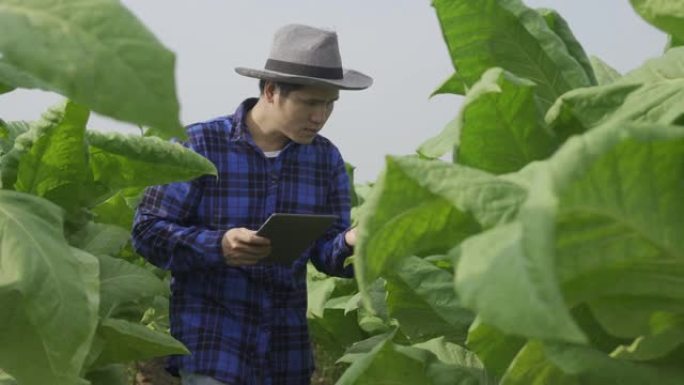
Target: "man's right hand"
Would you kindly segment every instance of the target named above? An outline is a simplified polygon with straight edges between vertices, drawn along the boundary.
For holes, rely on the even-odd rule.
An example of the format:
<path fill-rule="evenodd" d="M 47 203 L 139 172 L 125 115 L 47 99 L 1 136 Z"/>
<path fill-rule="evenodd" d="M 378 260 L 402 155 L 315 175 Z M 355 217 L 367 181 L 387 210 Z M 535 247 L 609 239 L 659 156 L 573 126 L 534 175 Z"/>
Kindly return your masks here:
<path fill-rule="evenodd" d="M 244 228 L 234 228 L 229 230 L 224 234 L 221 242 L 223 255 L 227 264 L 233 266 L 252 265 L 258 262 L 265 257 L 271 252 L 271 244 L 269 239 L 256 235 L 256 231 L 251 230 Z"/>

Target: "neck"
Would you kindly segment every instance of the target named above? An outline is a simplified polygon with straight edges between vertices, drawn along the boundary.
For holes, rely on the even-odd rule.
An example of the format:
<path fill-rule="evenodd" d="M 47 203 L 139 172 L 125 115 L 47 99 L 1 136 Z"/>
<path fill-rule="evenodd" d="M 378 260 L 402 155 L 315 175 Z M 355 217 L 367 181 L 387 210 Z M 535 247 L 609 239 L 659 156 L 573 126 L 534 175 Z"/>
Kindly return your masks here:
<path fill-rule="evenodd" d="M 247 114 L 246 119 L 247 127 L 256 145 L 263 151 L 276 151 L 282 149 L 286 144 L 290 140 L 277 130 L 274 122 L 269 119 L 269 115 L 267 110 L 268 106 L 260 99 Z"/>

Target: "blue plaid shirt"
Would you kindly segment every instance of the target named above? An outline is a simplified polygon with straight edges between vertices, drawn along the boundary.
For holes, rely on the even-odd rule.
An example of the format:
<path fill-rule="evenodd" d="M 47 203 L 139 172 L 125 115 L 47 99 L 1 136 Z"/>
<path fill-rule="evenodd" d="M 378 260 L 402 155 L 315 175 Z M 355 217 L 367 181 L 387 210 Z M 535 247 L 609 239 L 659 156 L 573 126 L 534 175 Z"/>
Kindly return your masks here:
<path fill-rule="evenodd" d="M 276 158 L 267 158 L 255 144 L 246 127 L 245 115 L 257 99 L 249 99 L 242 103 L 234 114 L 188 127 L 188 146 L 215 163 L 219 177 L 204 176 L 189 182 L 155 186 L 148 189 L 138 208 L 133 229 L 133 244 L 137 251 L 154 265 L 172 271 L 170 310 L 171 333 L 188 347 L 192 355 L 170 357 L 169 365 L 172 372 L 179 370 L 208 375 L 229 384 L 296 385 L 309 384 L 313 363 L 307 324 L 306 264 L 309 260 L 320 270 L 331 275 L 351 277 L 353 273 L 351 266 L 344 268 L 344 260 L 353 252 L 344 241 L 344 233 L 350 224 L 350 185 L 340 153 L 330 141 L 319 135 L 305 146 L 290 141 Z M 257 229 L 273 212 L 296 213 L 337 214 L 340 219 L 291 266 L 262 265 L 235 267 L 227 266 L 222 255 L 221 238 L 228 229 L 235 227 Z"/>

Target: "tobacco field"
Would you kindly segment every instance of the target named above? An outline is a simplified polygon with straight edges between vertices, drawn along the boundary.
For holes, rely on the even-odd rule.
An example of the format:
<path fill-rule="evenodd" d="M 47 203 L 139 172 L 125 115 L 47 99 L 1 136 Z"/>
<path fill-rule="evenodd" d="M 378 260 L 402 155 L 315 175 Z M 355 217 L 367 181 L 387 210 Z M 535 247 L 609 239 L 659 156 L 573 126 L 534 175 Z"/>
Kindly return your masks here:
<path fill-rule="evenodd" d="M 440 134 L 417 144 L 415 154 L 387 156 L 385 169 L 373 183 L 355 184 L 352 216 L 360 232 L 353 258 L 356 280 L 327 277 L 310 269 L 308 318 L 321 369 L 329 370 L 327 381 L 341 385 L 385 384 L 466 385 L 678 385 L 684 383 L 684 0 L 629 0 L 639 16 L 671 37 L 661 55 L 622 75 L 599 58 L 588 56 L 561 15 L 550 9 L 530 9 L 520 0 L 432 0 L 434 10 L 455 72 L 434 92 L 462 95 L 463 104 Z M 36 88 L 62 94 L 66 99 L 32 122 L 0 120 L 0 385 L 117 385 L 130 383 L 131 362 L 188 351 L 168 334 L 168 274 L 151 266 L 133 251 L 129 238 L 134 209 L 145 187 L 217 173 L 212 163 L 168 138 L 183 136 L 173 75 L 175 58 L 133 14 L 115 0 L 0 0 L 0 94 L 19 88 Z M 140 135 L 102 133 L 87 127 L 90 111 L 141 126 Z"/>

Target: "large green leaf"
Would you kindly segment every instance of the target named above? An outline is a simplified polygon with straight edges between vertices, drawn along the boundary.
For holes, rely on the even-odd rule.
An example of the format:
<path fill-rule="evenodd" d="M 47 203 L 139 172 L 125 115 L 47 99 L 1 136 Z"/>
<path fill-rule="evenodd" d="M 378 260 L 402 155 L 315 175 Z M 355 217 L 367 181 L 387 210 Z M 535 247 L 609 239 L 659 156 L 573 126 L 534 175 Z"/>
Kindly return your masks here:
<path fill-rule="evenodd" d="M 588 347 L 563 344 L 550 344 L 544 345 L 536 343 L 529 345 L 529 354 L 538 356 L 536 361 L 518 365 L 514 364 L 509 372 L 502 381 L 502 385 L 523 385 L 543 383 L 582 385 L 630 385 L 659 384 L 670 385 L 681 384 L 684 379 L 684 370 L 676 367 L 667 367 L 637 363 L 610 358 L 607 354 Z M 515 361 L 522 360 L 522 356 Z"/>
<path fill-rule="evenodd" d="M 91 385 L 130 385 L 129 372 L 130 370 L 128 366 L 124 364 L 112 364 L 89 371 L 86 375 L 86 379 L 91 382 Z"/>
<path fill-rule="evenodd" d="M 356 312 L 345 314 L 344 308 L 331 308 L 324 308 L 322 316 L 313 315 L 308 318 L 308 323 L 311 335 L 313 340 L 318 347 L 333 357 L 338 358 L 344 353 L 345 349 L 354 343 L 364 338 L 364 334 L 358 324 Z"/>
<path fill-rule="evenodd" d="M 308 306 L 307 311 L 307 317 L 322 317 L 325 310 L 325 306 L 329 299 L 335 288 L 335 279 L 331 277 L 330 278 L 318 280 L 308 280 L 307 283 Z"/>
<path fill-rule="evenodd" d="M 90 164 L 94 177 L 95 182 L 114 190 L 131 187 L 141 187 L 167 183 L 195 178 L 205 174 L 216 175 L 216 168 L 210 161 L 193 151 L 186 148 L 179 144 L 170 142 L 154 137 L 143 137 L 132 135 L 125 135 L 113 132 L 107 133 L 87 131 L 87 140 L 90 146 Z"/>
<path fill-rule="evenodd" d="M 500 67 L 518 76 L 532 80 L 539 86 L 535 89 L 541 101 L 543 111 L 547 109 L 557 97 L 570 90 L 591 85 L 591 81 L 582 65 L 572 56 L 563 40 L 550 29 L 541 15 L 526 6 L 519 0 L 484 0 L 480 1 L 462 0 L 434 0 L 433 5 L 436 9 L 444 37 L 448 47 L 453 64 L 468 87 L 472 86 L 486 70 L 492 67 Z"/>
<path fill-rule="evenodd" d="M 531 342 L 526 344 L 518 353 L 502 379 L 501 385 L 544 385 L 548 384 L 559 385 L 585 385 L 577 381 L 577 378 L 566 375 L 558 368 L 551 363 L 545 356 L 543 346 L 540 342 Z"/>
<path fill-rule="evenodd" d="M 441 157 L 450 151 L 455 151 L 459 141 L 462 121 L 460 113 L 456 118 L 447 123 L 440 133 L 435 136 L 428 139 L 421 144 L 417 150 L 417 153 L 421 156 L 430 159 L 436 159 Z"/>
<path fill-rule="evenodd" d="M 505 333 L 543 339 L 553 339 L 583 343 L 587 339 L 572 319 L 563 299 L 558 282 L 553 273 L 554 269 L 552 247 L 548 239 L 536 232 L 545 232 L 552 223 L 543 220 L 541 213 L 547 209 L 549 197 L 522 208 L 530 218 L 529 223 L 515 222 L 497 227 L 467 239 L 461 246 L 461 257 L 456 270 L 456 288 L 464 305 L 477 313 L 484 323 L 494 326 Z"/>
<path fill-rule="evenodd" d="M 658 28 L 680 40 L 684 40 L 684 0 L 629 0 L 636 11 L 647 21 Z"/>
<path fill-rule="evenodd" d="M 18 152 L 19 160 L 15 190 L 34 194 L 48 199 L 71 211 L 79 207 L 84 185 L 88 179 L 87 162 L 84 140 L 85 127 L 90 111 L 72 102 L 66 101 L 45 112 L 40 121 L 33 125 L 29 131 L 17 137 L 13 151 Z"/>
<path fill-rule="evenodd" d="M 414 347 L 420 348 L 431 352 L 435 354 L 439 360 L 448 364 L 452 364 L 476 368 L 483 369 L 484 367 L 482 363 L 474 353 L 454 343 L 447 341 L 444 337 L 439 337 L 430 340 L 412 345 Z"/>
<path fill-rule="evenodd" d="M 684 128 L 673 126 L 639 126 L 607 125 L 593 130 L 581 137 L 571 139 L 548 161 L 532 166 L 537 169 L 536 185 L 520 212 L 521 223 L 496 228 L 489 233 L 468 239 L 462 246 L 462 258 L 457 270 L 457 281 L 460 296 L 467 305 L 473 304 L 485 321 L 507 332 L 542 338 L 562 338 L 560 330 L 547 335 L 540 334 L 550 328 L 563 312 L 564 303 L 557 296 L 552 303 L 556 310 L 551 314 L 533 316 L 536 295 L 546 298 L 558 290 L 557 285 L 562 282 L 564 296 L 569 303 L 577 303 L 608 295 L 625 295 L 681 300 L 684 293 L 683 255 L 684 211 L 681 182 L 684 172 Z M 518 317 L 532 317 L 523 328 L 516 326 Z M 523 330 L 545 318 L 547 322 L 536 330 Z M 488 288 L 485 282 L 497 281 L 496 289 Z M 510 265 L 519 258 L 522 263 L 518 269 Z M 505 310 L 505 301 L 517 310 Z M 523 291 L 524 284 L 533 285 Z"/>
<path fill-rule="evenodd" d="M 16 380 L 15 380 L 1 369 L 0 370 L 0 385 L 17 385 Z"/>
<path fill-rule="evenodd" d="M 97 337 L 103 345 L 103 349 L 93 366 L 99 366 L 114 363 L 133 361 L 174 354 L 188 354 L 189 352 L 184 345 L 167 334 L 156 331 L 140 324 L 112 318 L 108 318 L 101 321 L 97 331 Z"/>
<path fill-rule="evenodd" d="M 387 292 L 385 287 L 386 282 L 383 278 L 379 278 L 366 288 L 350 297 L 344 306 L 345 313 L 349 313 L 357 311 L 358 317 L 358 323 L 362 330 L 371 335 L 384 334 L 392 330 L 396 329 L 397 324 L 396 320 L 390 318 L 386 302 Z"/>
<path fill-rule="evenodd" d="M 2 231 L 2 241 L 0 249 L 0 302 L 4 308 L 13 310 L 0 312 L 0 366 L 21 383 L 32 384 L 76 384 L 96 327 L 99 296 L 98 264 L 96 259 L 87 253 L 70 247 L 62 235 L 62 213 L 58 207 L 43 199 L 25 194 L 11 191 L 0 191 L 0 219 Z"/>
<path fill-rule="evenodd" d="M 376 187 L 376 192 L 367 202 L 365 215 L 361 218 L 359 226 L 359 242 L 355 251 L 357 257 L 355 265 L 361 291 L 384 271 L 391 268 L 403 258 L 413 254 L 432 254 L 447 250 L 469 235 L 480 231 L 480 227 L 471 216 L 457 210 L 449 202 L 427 190 L 402 172 L 401 166 L 392 159 L 388 158 L 386 171 L 383 178 Z"/>
<path fill-rule="evenodd" d="M 135 212 L 141 194 L 145 191 L 143 187 L 122 189 L 105 201 L 92 208 L 92 213 L 95 214 L 94 220 L 99 223 L 115 225 L 125 229 L 131 229 Z"/>
<path fill-rule="evenodd" d="M 5 122 L 0 119 L 0 155 L 8 153 L 14 147 L 14 143 L 17 137 L 30 129 L 30 123 L 23 121 L 15 121 Z"/>
<path fill-rule="evenodd" d="M 546 118 L 554 131 L 563 137 L 582 132 L 602 124 L 622 122 L 648 122 L 668 124 L 679 122 L 684 114 L 684 71 L 680 63 L 684 60 L 684 47 L 669 50 L 663 57 L 648 61 L 642 66 L 609 85 L 575 90 L 563 95 L 550 110 Z"/>
<path fill-rule="evenodd" d="M 413 341 L 417 342 L 442 336 L 451 341 L 463 343 L 470 325 L 473 319 L 472 313 L 461 306 L 453 287 L 453 276 L 447 271 L 441 269 L 422 259 L 415 257 L 407 258 L 387 279 L 387 305 L 390 315 L 398 320 L 402 331 Z"/>
<path fill-rule="evenodd" d="M 359 223 L 359 239 L 355 252 L 357 258 L 355 262 L 357 280 L 362 291 L 384 271 L 390 271 L 402 258 L 413 255 L 443 254 L 468 236 L 480 232 L 483 226 L 487 227 L 509 220 L 526 194 L 522 188 L 514 184 L 480 171 L 440 161 L 427 161 L 412 157 L 400 158 L 388 157 L 386 169 L 375 186 L 365 205 L 366 210 Z"/>
<path fill-rule="evenodd" d="M 117 310 L 122 306 L 138 302 L 145 299 L 150 299 L 157 295 L 164 295 L 168 296 L 168 288 L 162 281 L 151 272 L 142 267 L 137 266 L 124 260 L 103 255 L 97 255 L 100 262 L 100 272 L 101 282 L 100 287 L 101 297 L 101 301 L 99 314 L 103 317 L 118 316 Z"/>
<path fill-rule="evenodd" d="M 630 362 L 626 360 L 613 359 L 604 353 L 591 348 L 565 344 L 544 344 L 536 341 L 527 344 L 524 349 L 520 352 L 502 380 L 501 385 L 528 385 L 532 384 L 577 385 L 632 385 L 655 384 L 680 384 L 684 379 L 684 372 L 681 368 L 667 367 Z"/>
<path fill-rule="evenodd" d="M 484 385 L 497 385 L 498 382 L 495 376 L 485 370 L 482 363 L 474 353 L 454 343 L 448 342 L 442 337 L 412 345 L 412 347 L 426 350 L 434 354 L 442 363 L 455 366 L 462 370 L 472 374 L 472 383 Z M 448 384 L 449 379 L 445 378 L 444 384 Z M 464 383 L 469 383 L 464 379 Z"/>
<path fill-rule="evenodd" d="M 641 285 L 616 285 L 615 289 L 604 288 L 598 292 L 597 298 L 588 298 L 587 304 L 595 318 L 597 323 L 611 335 L 622 339 L 622 345 L 634 339 L 653 334 L 651 323 L 654 317 L 663 312 L 684 312 L 684 302 L 678 299 L 681 295 L 681 291 L 676 287 L 674 292 L 664 292 L 662 296 L 631 294 L 630 291 L 639 290 Z M 649 275 L 648 266 L 632 264 L 631 269 L 624 269 L 614 272 L 608 279 L 629 279 L 632 274 L 637 279 Z M 672 274 L 672 278 L 675 283 L 681 280 L 682 269 L 675 266 L 677 273 Z M 579 290 L 568 291 L 569 295 L 577 296 Z M 651 282 L 654 278 L 667 279 L 671 277 L 665 277 L 661 276 L 649 277 Z M 590 293 L 579 293 L 585 297 L 591 297 Z M 589 275 L 589 280 L 596 279 Z M 614 290 L 615 294 L 609 293 Z"/>
<path fill-rule="evenodd" d="M 485 384 L 481 368 L 444 363 L 439 360 L 437 356 L 424 348 L 411 347 L 394 344 L 390 338 L 394 335 L 390 333 L 377 343 L 374 348 L 365 354 L 354 354 L 353 363 L 335 385 L 360 385 L 397 384 L 448 385 Z"/>
<path fill-rule="evenodd" d="M 497 68 L 487 70 L 479 82 L 475 84 L 468 94 L 463 110 L 457 161 L 461 164 L 498 174 L 516 171 L 531 161 L 543 159 L 550 155 L 559 144 L 547 129 L 543 119 L 543 114 L 540 110 L 534 92 L 535 87 L 533 83 Z"/>
<path fill-rule="evenodd" d="M 596 85 L 597 81 L 594 70 L 589 58 L 581 45 L 572 32 L 566 20 L 556 11 L 552 9 L 543 8 L 537 10 L 543 17 L 549 27 L 564 43 L 569 53 L 582 67 L 587 75 L 591 85 Z"/>
<path fill-rule="evenodd" d="M 558 145 L 557 141 L 547 129 L 534 91 L 536 87 L 532 82 L 518 77 L 500 68 L 491 68 L 484 73 L 482 77 L 468 92 L 458 117 L 447 125 L 441 133 L 422 144 L 418 150 L 421 155 L 431 158 L 438 158 L 458 145 L 454 158 L 457 163 L 495 173 L 503 173 L 515 171 L 531 161 L 546 158 Z"/>
<path fill-rule="evenodd" d="M 616 81 L 622 76 L 619 72 L 599 58 L 595 56 L 591 56 L 590 61 L 597 79 L 598 85 L 607 85 Z"/>
<path fill-rule="evenodd" d="M 684 220 L 684 202 L 681 198 L 683 190 L 681 182 L 684 177 L 684 127 L 651 125 L 610 125 L 594 129 L 580 138 L 572 139 L 549 161 L 548 170 L 552 170 L 557 200 L 555 232 L 556 271 L 563 284 L 563 290 L 570 303 L 589 301 L 595 313 L 602 307 L 630 306 L 629 297 L 645 299 L 631 304 L 632 311 L 625 311 L 633 322 L 658 310 L 682 310 L 676 303 L 684 299 Z M 624 330 L 627 320 L 617 317 L 611 322 L 602 322 L 607 328 L 622 336 L 637 337 L 640 329 Z M 593 301 L 602 297 L 617 297 L 613 300 Z M 642 306 L 648 301 L 654 306 Z M 599 316 L 599 321 L 607 319 Z"/>
<path fill-rule="evenodd" d="M 665 51 L 666 51 L 672 48 L 684 46 L 684 39 L 679 39 L 671 35 L 668 36 L 668 41 L 666 45 Z"/>
<path fill-rule="evenodd" d="M 84 250 L 94 255 L 117 255 L 130 239 L 130 234 L 129 230 L 116 226 L 90 222 L 83 228 L 69 236 L 70 243 L 75 246 Z"/>
<path fill-rule="evenodd" d="M 179 122 L 179 108 L 175 92 L 174 69 L 174 55 L 166 49 L 161 44 L 132 13 L 117 0 L 65 0 L 57 2 L 46 0 L 4 0 L 0 5 L 0 51 L 4 62 L 29 78 L 2 71 L 0 78 L 6 85 L 30 88 L 37 87 L 57 92 L 102 114 L 118 119 L 170 131 L 176 130 L 181 126 Z"/>
<path fill-rule="evenodd" d="M 649 320 L 651 332 L 646 335 L 640 336 L 627 346 L 620 346 L 611 353 L 611 357 L 636 361 L 646 361 L 658 359 L 666 356 L 680 346 L 684 345 L 684 315 L 660 312 L 652 314 Z"/>
<path fill-rule="evenodd" d="M 467 91 L 467 87 L 463 79 L 458 72 L 454 72 L 451 76 L 440 85 L 430 96 L 434 96 L 440 94 L 449 94 L 464 95 Z"/>
<path fill-rule="evenodd" d="M 355 168 L 354 166 L 350 164 L 345 162 L 345 169 L 347 174 L 349 178 L 350 186 L 354 186 L 355 185 L 354 180 L 354 172 Z M 359 199 L 354 188 L 352 188 L 350 192 L 351 194 L 351 202 L 352 208 L 358 206 L 360 203 Z"/>
<path fill-rule="evenodd" d="M 526 340 L 520 337 L 506 335 L 495 328 L 481 322 L 481 318 L 476 318 L 469 331 L 467 343 L 466 347 L 476 354 L 479 359 L 490 372 L 499 377 L 503 376 L 506 370 L 519 351 L 525 346 Z"/>
<path fill-rule="evenodd" d="M 555 269 L 553 255 L 553 215 L 555 211 L 555 198 L 547 185 L 550 177 L 542 173 L 526 173 L 531 182 L 526 202 L 521 206 L 517 220 L 491 229 L 466 239 L 460 246 L 460 258 L 456 268 L 456 289 L 464 305 L 477 313 L 483 323 L 493 326 L 506 334 L 518 335 L 530 338 L 553 339 L 581 343 L 586 342 L 586 338 L 572 318 L 565 304 L 557 277 L 552 273 Z"/>
<path fill-rule="evenodd" d="M 622 81 L 627 82 L 666 82 L 684 79 L 684 69 L 681 64 L 684 59 L 684 47 L 677 47 L 669 50 L 661 57 L 648 60 L 641 66 L 625 75 Z"/>
<path fill-rule="evenodd" d="M 31 88 L 50 89 L 49 85 L 45 82 L 36 78 L 12 65 L 2 58 L 1 51 L 0 53 L 0 83 L 2 83 L 2 88 L 8 92 L 14 89 L 19 85 L 25 88 Z"/>
<path fill-rule="evenodd" d="M 13 91 L 15 88 L 11 86 L 5 85 L 7 84 L 0 83 L 0 95 Z"/>
<path fill-rule="evenodd" d="M 562 95 L 549 110 L 545 118 L 551 130 L 563 141 L 573 135 L 581 134 L 594 127 L 606 122 L 611 119 L 617 119 L 628 120 L 648 117 L 647 109 L 630 108 L 626 101 L 631 98 L 633 108 L 635 101 L 639 100 L 654 109 L 656 105 L 644 99 L 644 95 L 632 96 L 638 90 L 642 90 L 642 85 L 638 83 L 625 83 L 618 81 L 607 84 L 609 85 L 574 90 Z"/>

